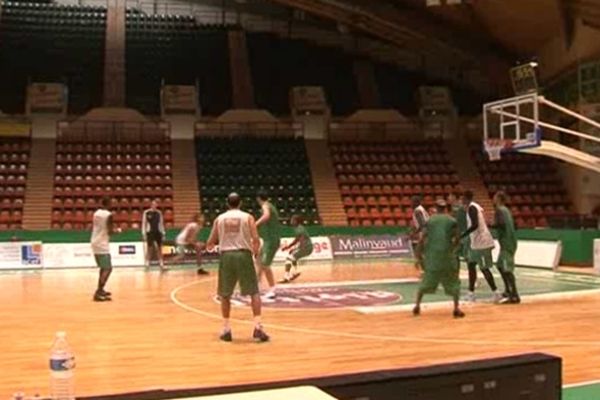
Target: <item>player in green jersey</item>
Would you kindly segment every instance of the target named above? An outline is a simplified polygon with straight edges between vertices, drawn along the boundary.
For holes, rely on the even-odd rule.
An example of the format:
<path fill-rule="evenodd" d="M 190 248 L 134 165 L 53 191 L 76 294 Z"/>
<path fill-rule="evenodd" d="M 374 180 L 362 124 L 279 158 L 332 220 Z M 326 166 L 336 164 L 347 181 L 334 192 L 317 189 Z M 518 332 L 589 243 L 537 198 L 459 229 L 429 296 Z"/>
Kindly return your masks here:
<path fill-rule="evenodd" d="M 497 237 L 500 247 L 499 255 L 497 261 L 497 267 L 503 277 L 506 288 L 501 304 L 515 304 L 520 303 L 520 297 L 517 290 L 516 279 L 514 274 L 515 264 L 515 255 L 517 248 L 517 242 L 515 224 L 511 213 L 506 205 L 507 197 L 504 191 L 499 191 L 494 195 L 495 215 L 493 227 L 497 233 Z"/>
<path fill-rule="evenodd" d="M 459 308 L 460 285 L 459 272 L 459 267 L 456 253 L 459 242 L 459 232 L 456 220 L 447 214 L 447 204 L 443 199 L 436 202 L 437 213 L 430 218 L 425 225 L 423 236 L 419 244 L 422 250 L 422 264 L 425 269 L 417 295 L 416 304 L 413 310 L 415 316 L 420 315 L 422 298 L 426 293 L 434 293 L 441 282 L 446 294 L 453 298 L 454 305 L 453 316 L 460 319 L 466 315 Z"/>
<path fill-rule="evenodd" d="M 457 221 L 459 232 L 463 232 L 467 230 L 467 216 L 466 211 L 460 199 L 454 194 L 450 193 L 448 196 L 448 201 L 449 209 L 453 218 Z M 466 260 L 466 253 L 469 247 L 469 238 L 465 237 L 460 241 L 459 246 L 458 254 L 459 258 Z"/>
<path fill-rule="evenodd" d="M 265 297 L 271 299 L 276 296 L 275 289 L 275 282 L 273 273 L 271 266 L 275 256 L 280 247 L 280 239 L 281 239 L 279 215 L 277 209 L 269 200 L 267 193 L 261 190 L 257 195 L 257 201 L 262 210 L 262 214 L 256 223 L 262 243 L 260 253 L 256 260 L 258 279 L 260 283 L 263 273 L 267 280 L 269 287 Z"/>
<path fill-rule="evenodd" d="M 291 226 L 295 228 L 295 238 L 290 244 L 282 248 L 283 252 L 289 250 L 289 254 L 286 260 L 285 267 L 285 274 L 283 279 L 278 283 L 288 283 L 294 280 L 300 276 L 300 272 L 296 270 L 298 261 L 302 258 L 307 257 L 313 252 L 313 245 L 310 237 L 306 229 L 301 222 L 300 216 L 296 215 L 292 215 L 290 222 Z"/>

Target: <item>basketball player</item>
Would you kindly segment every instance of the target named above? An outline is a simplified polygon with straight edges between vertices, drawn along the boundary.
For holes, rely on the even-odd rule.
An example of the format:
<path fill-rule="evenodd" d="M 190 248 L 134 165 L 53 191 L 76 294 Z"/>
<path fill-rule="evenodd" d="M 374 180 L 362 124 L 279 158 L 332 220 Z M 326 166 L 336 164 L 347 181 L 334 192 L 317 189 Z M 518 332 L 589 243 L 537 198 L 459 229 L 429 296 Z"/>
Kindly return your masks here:
<path fill-rule="evenodd" d="M 416 260 L 415 264 L 415 268 L 418 270 L 422 269 L 421 260 L 422 258 L 420 253 L 419 255 L 419 243 L 422 238 L 422 232 L 429 218 L 429 215 L 425 208 L 421 205 L 422 201 L 421 196 L 417 195 L 412 197 L 411 201 L 413 209 L 413 213 L 412 217 L 413 225 L 411 233 L 412 241 Z"/>
<path fill-rule="evenodd" d="M 112 268 L 110 250 L 110 236 L 113 232 L 113 226 L 112 213 L 109 211 L 110 199 L 106 196 L 101 199 L 101 206 L 93 215 L 93 224 L 91 238 L 91 245 L 96 263 L 100 270 L 97 289 L 93 297 L 93 301 L 100 302 L 111 301 L 111 293 L 104 290 L 106 284 L 112 272 Z M 114 232 L 121 232 L 118 228 Z"/>
<path fill-rule="evenodd" d="M 422 264 L 425 269 L 417 295 L 416 304 L 413 310 L 413 315 L 420 315 L 420 307 L 424 294 L 435 293 L 440 282 L 444 288 L 445 293 L 453 298 L 454 305 L 453 316 L 457 318 L 462 318 L 466 315 L 459 309 L 460 282 L 459 275 L 459 267 L 456 253 L 459 242 L 459 232 L 456 220 L 447 214 L 448 205 L 444 200 L 440 199 L 436 203 L 437 214 L 432 216 L 427 222 L 419 245 L 424 250 L 418 254 L 423 257 Z"/>
<path fill-rule="evenodd" d="M 146 253 L 145 258 L 146 266 L 150 266 L 151 249 L 155 249 L 161 270 L 164 270 L 164 264 L 162 250 L 162 244 L 165 234 L 164 222 L 162 213 L 158 208 L 158 202 L 154 199 L 151 203 L 151 207 L 143 212 L 141 227 L 143 238 L 146 244 Z"/>
<path fill-rule="evenodd" d="M 200 275 L 206 275 L 209 273 L 201 267 L 202 258 L 202 250 L 205 248 L 204 243 L 198 241 L 197 236 L 202 224 L 202 215 L 198 213 L 194 213 L 191 218 L 190 221 L 177 236 L 175 241 L 176 243 L 176 249 L 177 255 L 173 260 L 174 263 L 181 261 L 185 256 L 186 251 L 194 251 L 196 255 L 196 259 L 198 268 L 197 273 Z"/>
<path fill-rule="evenodd" d="M 207 249 L 212 250 L 218 243 L 220 254 L 218 288 L 224 327 L 220 339 L 230 343 L 233 339 L 229 321 L 231 310 L 231 297 L 236 286 L 239 282 L 241 295 L 251 297 L 252 310 L 255 322 L 253 337 L 257 342 L 265 342 L 269 340 L 269 336 L 264 331 L 261 324 L 261 300 L 258 285 L 258 278 L 254 268 L 252 257 L 258 255 L 260 244 L 255 219 L 249 214 L 240 210 L 241 202 L 240 196 L 234 192 L 227 197 L 228 211 L 218 216 L 213 225 L 211 233 L 207 242 Z"/>
<path fill-rule="evenodd" d="M 257 195 L 257 201 L 262 210 L 262 215 L 256 222 L 257 227 L 261 238 L 263 242 L 261 247 L 259 257 L 257 258 L 258 280 L 260 284 L 263 273 L 268 281 L 269 288 L 265 296 L 268 300 L 276 297 L 275 289 L 276 290 L 274 277 L 271 266 L 277 251 L 280 247 L 280 225 L 278 212 L 275 206 L 269 201 L 268 196 L 265 191 L 260 191 Z"/>
<path fill-rule="evenodd" d="M 497 262 L 497 267 L 502 276 L 506 286 L 506 290 L 501 303 L 506 304 L 516 304 L 520 303 L 520 297 L 517 290 L 516 279 L 514 273 L 515 263 L 514 258 L 517 248 L 517 241 L 515 231 L 515 224 L 510 210 L 505 206 L 507 198 L 505 192 L 499 191 L 494 195 L 495 215 L 495 219 L 493 227 L 497 230 L 500 250 Z"/>
<path fill-rule="evenodd" d="M 459 232 L 463 232 L 467 230 L 467 218 L 465 208 L 458 197 L 455 194 L 451 193 L 448 196 L 448 201 L 449 209 L 453 218 L 457 221 Z M 469 246 L 469 237 L 467 236 L 460 240 L 459 246 L 457 254 L 460 259 L 466 260 L 467 256 L 467 250 Z"/>
<path fill-rule="evenodd" d="M 502 297 L 498 290 L 493 276 L 490 270 L 493 266 L 492 251 L 495 245 L 493 238 L 487 226 L 482 207 L 473 200 L 473 195 L 472 191 L 466 190 L 463 196 L 463 203 L 466 209 L 467 217 L 467 228 L 460 237 L 463 238 L 469 236 L 469 245 L 467 258 L 467 262 L 469 278 L 469 290 L 467 296 L 467 300 L 473 302 L 475 298 L 474 292 L 477 279 L 477 266 L 478 264 L 490 288 L 494 294 L 494 301 L 499 302 Z"/>
<path fill-rule="evenodd" d="M 306 229 L 302 224 L 299 215 L 292 215 L 290 222 L 291 226 L 295 228 L 295 238 L 290 244 L 282 248 L 283 252 L 289 250 L 289 254 L 286 259 L 285 268 L 285 273 L 284 277 L 279 283 L 288 283 L 296 279 L 300 276 L 300 272 L 296 271 L 298 261 L 302 258 L 309 256 L 313 251 L 313 245 L 310 237 Z"/>

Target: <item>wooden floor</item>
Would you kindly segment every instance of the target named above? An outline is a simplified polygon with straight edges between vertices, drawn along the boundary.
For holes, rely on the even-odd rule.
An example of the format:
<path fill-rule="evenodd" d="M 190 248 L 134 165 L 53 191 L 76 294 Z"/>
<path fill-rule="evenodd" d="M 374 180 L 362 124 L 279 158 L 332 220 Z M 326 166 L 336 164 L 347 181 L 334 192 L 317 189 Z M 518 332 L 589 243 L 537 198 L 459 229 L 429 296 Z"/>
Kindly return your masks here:
<path fill-rule="evenodd" d="M 56 330 L 65 330 L 77 357 L 77 395 L 107 394 L 155 388 L 183 388 L 255 382 L 430 364 L 534 351 L 548 352 L 563 357 L 565 384 L 600 379 L 600 295 L 512 306 L 477 305 L 466 308 L 467 319 L 453 321 L 447 309 L 433 309 L 416 319 L 407 313 L 365 315 L 349 310 L 292 311 L 265 309 L 264 320 L 273 341 L 264 345 L 249 342 L 252 325 L 242 321 L 232 321 L 236 342 L 229 344 L 218 342 L 217 336 L 220 329 L 219 308 L 211 299 L 215 286 L 215 278 L 197 278 L 192 271 L 172 271 L 165 274 L 129 269 L 115 271 L 109 285 L 115 300 L 111 303 L 93 303 L 91 299 L 97 272 L 93 270 L 50 271 L 42 273 L 0 274 L 0 329 L 3 372 L 0 376 L 0 399 L 17 391 L 45 394 L 48 386 L 47 353 Z M 413 269 L 388 263 L 352 265 L 314 265 L 304 268 L 303 281 L 331 281 L 397 278 L 413 274 Z M 234 318 L 249 319 L 249 309 L 234 309 Z"/>

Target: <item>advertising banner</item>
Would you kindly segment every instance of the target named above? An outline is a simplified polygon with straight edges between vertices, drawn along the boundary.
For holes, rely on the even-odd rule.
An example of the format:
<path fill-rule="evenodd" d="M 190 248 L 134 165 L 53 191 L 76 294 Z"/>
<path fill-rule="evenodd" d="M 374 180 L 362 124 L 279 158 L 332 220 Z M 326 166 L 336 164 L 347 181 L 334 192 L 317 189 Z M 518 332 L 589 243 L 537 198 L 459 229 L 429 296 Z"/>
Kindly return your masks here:
<path fill-rule="evenodd" d="M 97 266 L 89 243 L 59 243 L 55 244 L 42 244 L 44 259 L 44 268 L 66 268 L 93 267 Z M 144 256 L 142 242 L 123 242 L 121 243 L 110 243 L 112 266 L 140 266 L 144 265 Z"/>
<path fill-rule="evenodd" d="M 30 109 L 32 111 L 62 111 L 66 100 L 66 89 L 65 85 L 58 83 L 31 83 L 28 87 L 28 97 Z"/>
<path fill-rule="evenodd" d="M 303 259 L 304 260 L 312 261 L 317 260 L 332 260 L 333 258 L 331 243 L 330 239 L 327 237 L 313 237 L 311 238 L 313 245 L 313 251 L 311 255 Z M 288 251 L 285 252 L 280 249 L 275 256 L 275 262 L 284 262 L 289 253 Z M 293 238 L 282 238 L 281 243 L 281 248 L 287 245 L 293 241 Z"/>
<path fill-rule="evenodd" d="M 165 85 L 163 88 L 163 98 L 164 110 L 168 112 L 184 112 L 195 113 L 196 109 L 196 87 L 192 85 Z"/>
<path fill-rule="evenodd" d="M 195 265 L 197 261 L 194 248 L 186 248 L 182 250 L 183 257 L 177 257 L 177 248 L 174 242 L 163 243 L 162 250 L 165 265 Z M 333 255 L 331 249 L 331 244 L 328 237 L 311 237 L 313 245 L 313 253 L 303 260 L 333 260 Z M 206 251 L 202 251 L 202 263 L 216 262 L 218 259 L 218 246 L 214 251 L 210 252 Z M 280 249 L 276 254 L 274 262 L 284 262 L 288 254 Z M 281 248 L 292 242 L 293 238 L 282 238 L 281 243 Z M 157 259 L 153 254 L 151 262 L 158 263 Z"/>
<path fill-rule="evenodd" d="M 330 238 L 333 255 L 334 258 L 387 258 L 391 257 L 400 258 L 412 258 L 413 254 L 410 240 L 407 235 L 372 235 L 368 236 L 358 235 L 354 236 L 333 236 Z"/>
<path fill-rule="evenodd" d="M 165 241 L 161 249 L 165 265 L 197 265 L 197 259 L 195 249 L 190 246 L 180 250 L 182 256 L 178 258 L 177 247 L 174 241 Z M 209 252 L 205 250 L 202 253 L 202 263 L 216 262 L 218 259 L 218 251 L 216 250 Z M 153 253 L 150 260 L 154 264 L 158 264 L 158 259 Z"/>
<path fill-rule="evenodd" d="M 42 268 L 42 246 L 41 242 L 6 242 L 4 243 L 0 243 L 0 269 L 14 269 L 37 268 Z"/>

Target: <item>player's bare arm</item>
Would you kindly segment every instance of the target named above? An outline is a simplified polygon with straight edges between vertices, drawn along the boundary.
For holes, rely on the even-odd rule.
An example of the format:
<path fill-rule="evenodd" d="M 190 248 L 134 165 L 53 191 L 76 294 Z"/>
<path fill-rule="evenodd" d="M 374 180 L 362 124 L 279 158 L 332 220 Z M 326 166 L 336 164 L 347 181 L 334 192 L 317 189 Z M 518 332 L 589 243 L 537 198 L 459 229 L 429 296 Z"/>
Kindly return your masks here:
<path fill-rule="evenodd" d="M 294 240 L 286 246 L 283 246 L 282 249 L 284 251 L 291 249 L 303 240 L 301 236 L 297 236 L 299 237 L 294 238 Z"/>
<path fill-rule="evenodd" d="M 260 241 L 257 229 L 257 223 L 254 218 L 255 217 L 249 216 L 249 221 L 250 233 L 252 241 L 252 252 L 256 257 L 259 253 L 260 245 Z"/>
<path fill-rule="evenodd" d="M 210 234 L 208 239 L 206 243 L 206 248 L 208 251 L 212 251 L 218 243 L 219 238 L 218 237 L 217 220 L 215 220 Z"/>
<path fill-rule="evenodd" d="M 265 223 L 269 221 L 271 217 L 271 214 L 270 209 L 267 203 L 265 203 L 261 206 L 262 210 L 262 214 L 260 218 L 255 222 L 256 227 L 258 227 Z"/>

